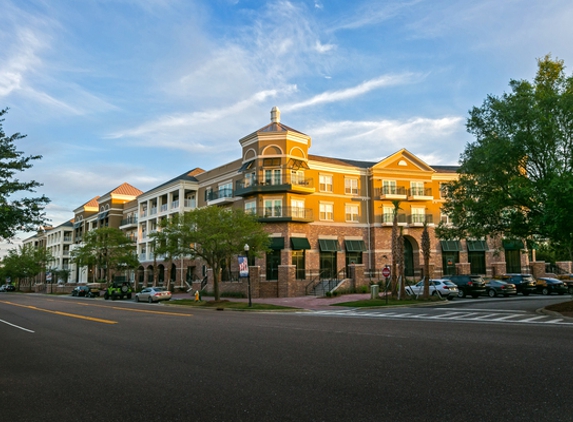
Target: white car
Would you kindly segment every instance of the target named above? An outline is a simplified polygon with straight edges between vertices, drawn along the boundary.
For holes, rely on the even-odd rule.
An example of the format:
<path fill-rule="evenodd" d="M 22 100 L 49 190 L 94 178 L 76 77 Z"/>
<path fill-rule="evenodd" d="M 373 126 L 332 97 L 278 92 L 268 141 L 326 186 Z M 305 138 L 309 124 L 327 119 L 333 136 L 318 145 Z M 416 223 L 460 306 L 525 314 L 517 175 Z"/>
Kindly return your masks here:
<path fill-rule="evenodd" d="M 436 295 L 439 293 L 443 297 L 451 300 L 458 295 L 458 289 L 457 285 L 450 281 L 445 279 L 434 279 L 430 280 L 430 284 L 429 289 L 430 295 Z M 421 281 L 416 284 L 412 286 L 407 286 L 406 290 L 409 295 L 419 296 L 423 296 L 424 286 L 424 281 Z"/>
<path fill-rule="evenodd" d="M 150 303 L 158 302 L 163 300 L 167 301 L 171 299 L 172 295 L 171 292 L 161 287 L 149 287 L 144 289 L 135 295 L 135 301 L 138 302 L 142 301 L 146 301 Z"/>

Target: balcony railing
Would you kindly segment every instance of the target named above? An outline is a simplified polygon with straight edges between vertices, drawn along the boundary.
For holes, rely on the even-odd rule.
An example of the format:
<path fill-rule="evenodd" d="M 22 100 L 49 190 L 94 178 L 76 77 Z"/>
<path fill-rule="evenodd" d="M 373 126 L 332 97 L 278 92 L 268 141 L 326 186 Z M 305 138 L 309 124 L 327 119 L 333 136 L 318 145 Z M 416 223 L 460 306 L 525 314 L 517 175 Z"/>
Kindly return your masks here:
<path fill-rule="evenodd" d="M 429 200 L 433 199 L 432 190 L 431 188 L 418 187 L 414 187 L 409 189 L 409 191 L 408 195 L 410 200 Z"/>
<path fill-rule="evenodd" d="M 245 178 L 236 182 L 235 191 L 235 196 L 242 196 L 255 193 L 278 192 L 294 192 L 302 194 L 309 194 L 315 192 L 314 182 L 314 178 L 303 178 L 299 176 L 283 175 L 279 176 L 274 176 L 266 179 L 264 178 L 259 179 Z"/>
<path fill-rule="evenodd" d="M 375 189 L 375 197 L 382 199 L 406 199 L 408 193 L 405 187 L 389 186 L 384 186 Z"/>
<path fill-rule="evenodd" d="M 220 189 L 216 191 L 210 191 L 207 196 L 207 200 L 209 201 L 213 201 L 224 198 L 232 198 L 233 196 L 233 190 L 231 189 L 226 188 L 224 189 Z"/>
<path fill-rule="evenodd" d="M 162 204 L 160 208 L 160 212 L 166 212 L 168 209 L 168 205 L 166 204 Z"/>
<path fill-rule="evenodd" d="M 277 207 L 265 207 L 258 209 L 254 213 L 258 218 L 260 220 L 268 222 L 270 221 L 281 222 L 295 221 L 298 222 L 313 222 L 314 220 L 313 210 L 309 208 L 275 206 Z"/>
<path fill-rule="evenodd" d="M 171 209 L 174 209 L 179 208 L 179 200 L 175 200 L 171 202 Z"/>
<path fill-rule="evenodd" d="M 134 225 L 138 223 L 138 219 L 137 216 L 131 216 L 129 217 L 121 220 L 121 226 L 132 225 Z"/>
<path fill-rule="evenodd" d="M 186 208 L 195 208 L 196 206 L 196 200 L 194 199 L 185 199 L 184 206 Z"/>
<path fill-rule="evenodd" d="M 157 207 L 155 206 L 154 208 L 153 206 L 150 210 L 150 214 L 148 215 L 156 215 L 157 213 Z"/>
<path fill-rule="evenodd" d="M 398 213 L 398 224 L 403 225 L 407 225 L 420 226 L 425 223 L 432 225 L 434 224 L 434 216 L 431 214 L 412 214 Z M 393 223 L 394 213 L 384 213 L 382 216 L 382 224 L 386 226 L 391 226 Z"/>

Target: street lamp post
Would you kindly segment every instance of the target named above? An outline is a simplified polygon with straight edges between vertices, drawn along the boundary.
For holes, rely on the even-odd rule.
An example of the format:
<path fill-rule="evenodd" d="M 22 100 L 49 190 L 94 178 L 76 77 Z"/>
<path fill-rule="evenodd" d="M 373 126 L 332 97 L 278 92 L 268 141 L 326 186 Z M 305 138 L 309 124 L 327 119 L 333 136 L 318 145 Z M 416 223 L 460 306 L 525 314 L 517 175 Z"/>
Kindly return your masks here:
<path fill-rule="evenodd" d="M 251 290 L 250 276 L 249 261 L 249 250 L 250 248 L 248 244 L 244 244 L 244 249 L 247 259 L 247 268 L 248 288 L 248 307 L 252 307 Z"/>

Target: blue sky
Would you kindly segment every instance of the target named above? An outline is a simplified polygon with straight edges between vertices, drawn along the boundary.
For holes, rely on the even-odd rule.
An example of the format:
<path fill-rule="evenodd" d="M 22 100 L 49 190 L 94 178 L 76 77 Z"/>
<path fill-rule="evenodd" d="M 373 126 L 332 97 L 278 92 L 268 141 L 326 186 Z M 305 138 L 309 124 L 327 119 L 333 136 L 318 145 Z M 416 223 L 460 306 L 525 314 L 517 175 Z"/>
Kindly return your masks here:
<path fill-rule="evenodd" d="M 125 181 L 144 191 L 192 168 L 201 167 L 207 170 L 240 157 L 239 139 L 268 123 L 272 106 L 280 107 L 282 122 L 313 137 L 312 154 L 376 161 L 404 147 L 430 164 L 458 164 L 459 155 L 471 138 L 464 129 L 470 107 L 481 105 L 487 95 L 507 92 L 509 79 L 533 79 L 538 58 L 550 53 L 572 67 L 573 1 L 497 0 L 472 1 L 420 0 L 403 1 L 343 0 L 242 1 L 237 0 L 0 0 L 0 108 L 10 107 L 3 126 L 7 134 L 18 132 L 29 135 L 17 146 L 27 154 L 42 154 L 43 158 L 21 176 L 45 183 L 41 191 L 53 200 L 46 211 L 55 226 L 73 217 L 72 210 L 96 195 L 103 194 Z"/>

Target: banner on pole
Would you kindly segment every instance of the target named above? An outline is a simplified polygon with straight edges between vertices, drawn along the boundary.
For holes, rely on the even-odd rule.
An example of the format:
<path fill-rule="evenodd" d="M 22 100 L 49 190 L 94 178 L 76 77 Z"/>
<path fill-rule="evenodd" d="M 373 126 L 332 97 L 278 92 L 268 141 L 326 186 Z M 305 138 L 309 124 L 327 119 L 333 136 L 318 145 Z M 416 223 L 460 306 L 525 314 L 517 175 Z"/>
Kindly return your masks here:
<path fill-rule="evenodd" d="M 247 277 L 249 276 L 249 272 L 248 259 L 246 256 L 240 256 L 238 257 L 239 269 L 239 276 L 242 277 Z"/>

